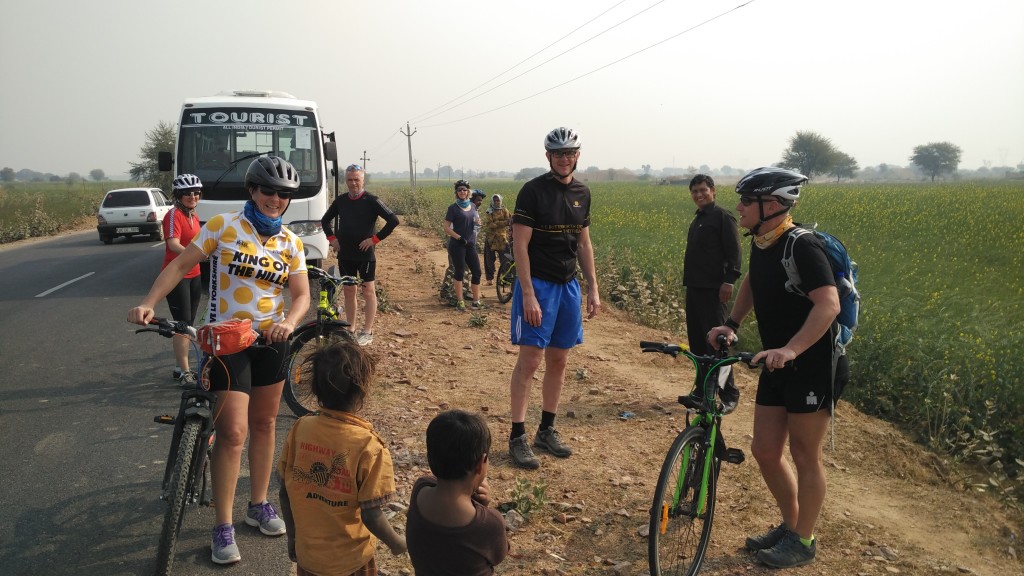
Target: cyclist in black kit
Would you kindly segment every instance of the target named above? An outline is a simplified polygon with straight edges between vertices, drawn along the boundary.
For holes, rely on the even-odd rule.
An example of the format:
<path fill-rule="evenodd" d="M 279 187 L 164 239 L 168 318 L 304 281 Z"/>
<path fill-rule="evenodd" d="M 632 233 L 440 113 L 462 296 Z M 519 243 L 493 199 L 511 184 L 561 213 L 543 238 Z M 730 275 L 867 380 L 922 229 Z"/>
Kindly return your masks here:
<path fill-rule="evenodd" d="M 337 252 L 338 264 L 342 275 L 357 276 L 362 279 L 362 289 L 364 300 L 364 321 L 357 333 L 357 342 L 364 346 L 372 343 L 377 304 L 375 281 L 376 258 L 374 248 L 377 243 L 387 238 L 399 223 L 398 217 L 377 197 L 364 190 L 365 173 L 361 165 L 351 164 L 344 170 L 348 193 L 337 197 L 320 220 L 331 247 Z M 355 328 L 356 298 L 356 285 L 345 285 L 344 290 L 346 321 Z M 386 223 L 380 230 L 375 230 L 378 217 Z M 337 232 L 333 227 L 333 220 L 340 215 L 340 222 Z"/>
<path fill-rule="evenodd" d="M 786 239 L 795 227 L 789 211 L 797 204 L 806 176 L 783 168 L 767 167 L 748 172 L 737 184 L 739 223 L 753 238 L 749 260 L 749 270 L 742 280 L 733 307 L 723 326 L 712 329 L 709 339 L 713 344 L 720 333 L 732 338 L 744 317 L 753 309 L 764 350 L 754 356 L 753 363 L 763 362 L 756 395 L 751 451 L 768 488 L 780 509 L 783 521 L 764 535 L 747 538 L 746 545 L 760 561 L 772 567 L 786 568 L 812 563 L 817 552 L 814 529 L 826 495 L 826 480 L 822 457 L 823 444 L 831 418 L 831 410 L 850 374 L 846 356 L 835 358 L 832 333 L 841 306 L 827 255 L 815 235 L 806 234 L 794 246 L 793 255 L 801 274 L 801 286 L 807 297 L 786 291 L 788 276 L 782 264 Z M 784 457 L 787 440 L 796 473 Z"/>

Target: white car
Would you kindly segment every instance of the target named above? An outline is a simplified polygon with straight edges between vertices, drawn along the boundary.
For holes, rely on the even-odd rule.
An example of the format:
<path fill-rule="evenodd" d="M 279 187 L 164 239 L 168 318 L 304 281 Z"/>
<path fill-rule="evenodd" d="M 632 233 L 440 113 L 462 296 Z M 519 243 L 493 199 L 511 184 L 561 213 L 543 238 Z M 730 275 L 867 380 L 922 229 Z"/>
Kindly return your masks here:
<path fill-rule="evenodd" d="M 108 191 L 99 207 L 97 228 L 100 240 L 105 244 L 110 244 L 116 236 L 147 235 L 158 241 L 162 239 L 162 221 L 165 214 L 170 210 L 172 203 L 160 188 L 128 188 Z"/>

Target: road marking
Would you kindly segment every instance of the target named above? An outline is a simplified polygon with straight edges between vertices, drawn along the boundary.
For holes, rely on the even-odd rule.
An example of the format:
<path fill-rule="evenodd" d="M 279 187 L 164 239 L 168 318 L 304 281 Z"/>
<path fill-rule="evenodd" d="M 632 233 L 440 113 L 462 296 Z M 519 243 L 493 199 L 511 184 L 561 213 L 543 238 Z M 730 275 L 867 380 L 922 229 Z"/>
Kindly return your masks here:
<path fill-rule="evenodd" d="M 151 246 L 151 248 L 159 247 L 163 247 L 165 246 L 165 242 L 161 242 Z"/>
<path fill-rule="evenodd" d="M 74 279 L 68 281 L 55 287 L 36 295 L 36 298 L 44 297 L 56 291 L 73 283 L 88 277 L 94 274 L 94 272 L 90 272 L 86 274 Z"/>

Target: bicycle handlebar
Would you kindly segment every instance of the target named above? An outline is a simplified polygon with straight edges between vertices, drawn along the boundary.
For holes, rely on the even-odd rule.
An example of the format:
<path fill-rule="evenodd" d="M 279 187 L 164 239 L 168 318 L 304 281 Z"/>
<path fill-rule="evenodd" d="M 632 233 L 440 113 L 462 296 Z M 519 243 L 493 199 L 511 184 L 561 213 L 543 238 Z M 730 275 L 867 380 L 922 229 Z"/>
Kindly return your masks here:
<path fill-rule="evenodd" d="M 356 276 L 336 276 L 321 268 L 314 266 L 307 266 L 307 273 L 310 278 L 329 280 L 336 284 L 343 285 L 352 285 L 352 286 L 361 284 L 361 282 Z"/>
<path fill-rule="evenodd" d="M 186 322 L 170 320 L 163 318 L 154 317 L 149 321 L 149 325 L 154 327 L 148 327 L 135 330 L 136 334 L 143 332 L 155 332 L 166 338 L 170 338 L 177 334 L 186 336 L 191 340 L 196 340 L 197 336 L 196 329 Z"/>
<path fill-rule="evenodd" d="M 198 339 L 196 328 L 183 321 L 177 321 L 164 318 L 155 317 L 150 320 L 149 325 L 154 327 L 147 327 L 135 330 L 136 334 L 143 332 L 155 332 L 164 337 L 170 338 L 176 335 L 182 335 L 194 342 Z M 266 338 L 261 330 L 254 330 L 258 334 L 252 346 L 266 346 Z"/>
<path fill-rule="evenodd" d="M 708 355 L 704 356 L 693 354 L 688 347 L 682 345 L 648 341 L 640 341 L 640 347 L 643 352 L 658 352 L 670 355 L 674 357 L 680 354 L 682 354 L 694 360 L 712 363 L 725 360 L 728 363 L 742 362 L 746 364 L 751 368 L 759 368 L 764 362 L 752 363 L 755 353 L 743 352 L 736 353 L 735 356 L 721 355 Z M 725 344 L 721 341 L 726 337 L 724 335 L 719 335 L 719 345 Z M 724 354 L 725 348 L 722 349 Z"/>

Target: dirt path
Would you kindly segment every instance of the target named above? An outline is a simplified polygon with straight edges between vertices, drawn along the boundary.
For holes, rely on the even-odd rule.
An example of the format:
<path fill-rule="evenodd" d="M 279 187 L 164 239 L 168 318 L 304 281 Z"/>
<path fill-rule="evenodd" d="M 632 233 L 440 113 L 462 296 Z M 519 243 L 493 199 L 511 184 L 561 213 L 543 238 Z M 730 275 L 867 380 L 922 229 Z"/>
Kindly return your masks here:
<path fill-rule="evenodd" d="M 482 286 L 488 308 L 481 315 L 483 326 L 471 327 L 472 313 L 459 313 L 439 303 L 437 286 L 447 258 L 438 239 L 421 230 L 402 226 L 379 247 L 378 279 L 395 311 L 379 316 L 372 349 L 381 359 L 377 390 L 365 413 L 391 441 L 400 493 L 405 499 L 415 478 L 427 469 L 423 435 L 428 421 L 439 411 L 451 407 L 487 413 L 494 439 L 490 480 L 497 502 L 508 501 L 517 479 L 546 484 L 549 506 L 511 536 L 512 556 L 497 569 L 500 574 L 646 574 L 646 537 L 641 535 L 662 458 L 676 431 L 684 425 L 684 415 L 674 398 L 689 389 L 693 369 L 664 355 L 641 355 L 636 344 L 641 339 L 671 339 L 669 334 L 633 324 L 612 308 L 585 324 L 585 343 L 571 353 L 558 425 L 577 452 L 564 461 L 543 454 L 539 472 L 514 469 L 507 458 L 509 380 L 517 349 L 509 343 L 507 306 L 496 303 L 492 287 Z M 989 576 L 1024 575 L 1024 565 L 1014 557 L 1021 533 L 1020 516 L 1012 517 L 988 498 L 951 489 L 932 467 L 939 460 L 908 441 L 890 425 L 857 413 L 849 404 L 841 403 L 836 418 L 836 448 L 825 451 L 830 491 L 817 532 L 819 543 L 817 563 L 787 572 L 794 574 L 912 574 L 971 573 Z M 723 467 L 712 547 L 702 575 L 770 574 L 741 549 L 744 537 L 777 522 L 775 508 L 751 458 L 744 465 Z M 723 424 L 725 436 L 749 455 L 754 383 L 751 371 L 737 370 L 743 397 L 740 407 Z M 405 573 L 409 560 L 377 554 L 388 573 Z M 527 427 L 532 431 L 539 418 L 539 385 L 534 391 Z M 404 524 L 403 513 L 392 521 Z"/>

